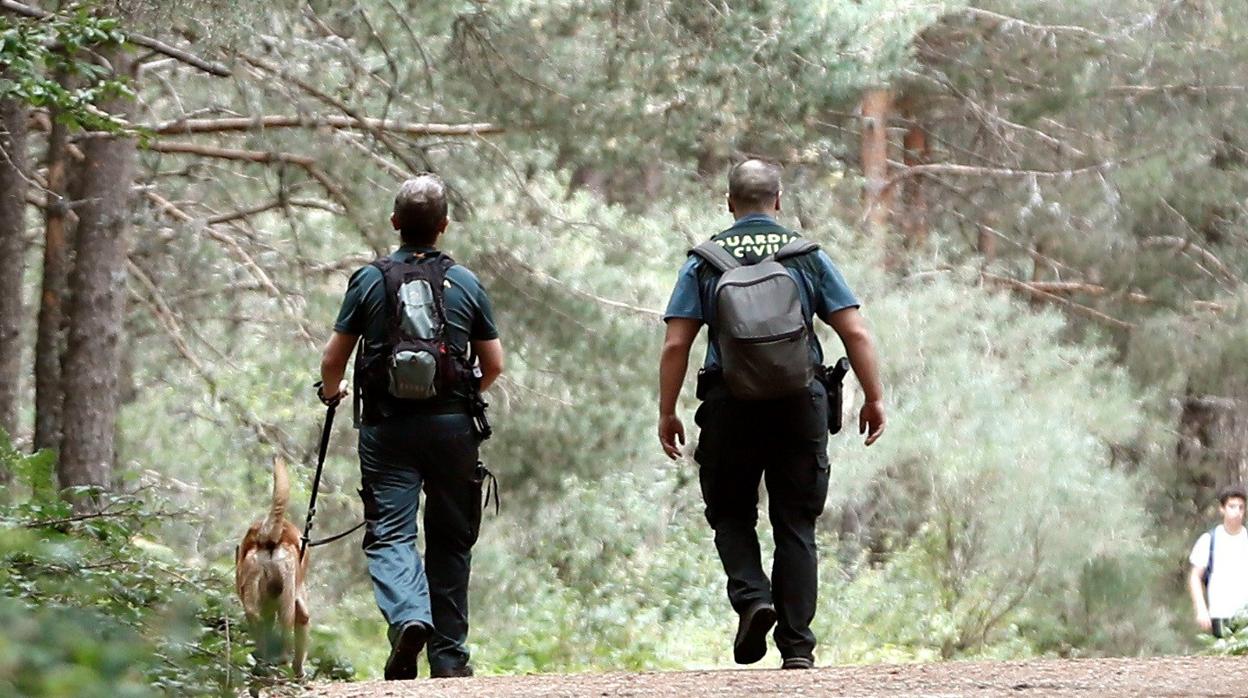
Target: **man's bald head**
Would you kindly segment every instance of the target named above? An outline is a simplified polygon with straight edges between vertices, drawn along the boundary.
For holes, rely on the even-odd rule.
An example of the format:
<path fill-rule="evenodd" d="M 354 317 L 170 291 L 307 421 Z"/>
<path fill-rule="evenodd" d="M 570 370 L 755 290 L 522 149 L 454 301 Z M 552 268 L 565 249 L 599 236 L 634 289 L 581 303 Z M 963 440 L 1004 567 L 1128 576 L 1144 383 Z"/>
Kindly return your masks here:
<path fill-rule="evenodd" d="M 446 187 L 442 179 L 436 174 L 425 172 L 403 182 L 396 194 L 392 220 L 405 242 L 421 244 L 432 244 L 436 239 L 438 234 L 444 229 L 447 218 L 447 204 Z"/>
<path fill-rule="evenodd" d="M 738 163 L 730 170 L 728 180 L 728 197 L 735 210 L 771 210 L 781 192 L 781 170 L 778 165 L 758 158 L 751 158 Z"/>

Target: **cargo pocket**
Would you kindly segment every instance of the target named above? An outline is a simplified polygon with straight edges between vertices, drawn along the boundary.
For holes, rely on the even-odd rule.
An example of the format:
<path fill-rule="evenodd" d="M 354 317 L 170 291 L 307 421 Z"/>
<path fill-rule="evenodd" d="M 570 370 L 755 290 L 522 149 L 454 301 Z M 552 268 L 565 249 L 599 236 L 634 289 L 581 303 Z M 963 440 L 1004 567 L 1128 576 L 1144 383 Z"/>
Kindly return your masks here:
<path fill-rule="evenodd" d="M 693 459 L 702 467 L 715 466 L 721 459 L 721 455 L 724 450 L 725 429 L 723 424 L 726 406 L 723 400 L 710 399 L 703 402 L 695 412 L 694 421 L 699 428 Z"/>
<path fill-rule="evenodd" d="M 373 545 L 376 541 L 375 528 L 378 517 L 378 509 L 375 496 L 370 484 L 364 484 L 362 488 L 357 491 L 361 498 L 363 504 L 365 525 L 365 532 L 362 543 L 362 548 L 367 549 Z"/>

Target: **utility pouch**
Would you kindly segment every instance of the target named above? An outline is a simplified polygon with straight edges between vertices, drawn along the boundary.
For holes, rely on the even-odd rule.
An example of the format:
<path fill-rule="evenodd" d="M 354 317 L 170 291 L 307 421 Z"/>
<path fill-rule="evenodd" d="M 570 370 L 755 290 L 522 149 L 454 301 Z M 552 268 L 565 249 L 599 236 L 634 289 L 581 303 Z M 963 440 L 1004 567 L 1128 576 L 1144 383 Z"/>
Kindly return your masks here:
<path fill-rule="evenodd" d="M 723 384 L 723 371 L 718 367 L 713 367 L 707 368 L 703 368 L 698 371 L 695 393 L 698 400 L 704 401 L 710 393 L 711 389 Z"/>
<path fill-rule="evenodd" d="M 843 424 L 843 380 L 850 368 L 849 360 L 843 357 L 830 367 L 820 367 L 817 371 L 817 377 L 824 386 L 827 397 L 827 424 L 829 433 L 835 435 L 841 431 Z"/>

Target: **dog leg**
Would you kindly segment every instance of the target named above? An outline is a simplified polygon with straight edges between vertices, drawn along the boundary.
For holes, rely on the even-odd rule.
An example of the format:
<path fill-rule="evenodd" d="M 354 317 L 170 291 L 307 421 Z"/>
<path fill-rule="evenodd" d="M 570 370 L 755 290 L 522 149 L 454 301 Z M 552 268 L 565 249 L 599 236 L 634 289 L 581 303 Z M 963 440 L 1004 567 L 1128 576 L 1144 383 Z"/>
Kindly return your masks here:
<path fill-rule="evenodd" d="M 307 654 L 310 625 L 310 617 L 305 600 L 299 597 L 296 601 L 294 625 L 294 653 L 292 669 L 296 679 L 302 679 L 304 675 L 303 665 Z"/>

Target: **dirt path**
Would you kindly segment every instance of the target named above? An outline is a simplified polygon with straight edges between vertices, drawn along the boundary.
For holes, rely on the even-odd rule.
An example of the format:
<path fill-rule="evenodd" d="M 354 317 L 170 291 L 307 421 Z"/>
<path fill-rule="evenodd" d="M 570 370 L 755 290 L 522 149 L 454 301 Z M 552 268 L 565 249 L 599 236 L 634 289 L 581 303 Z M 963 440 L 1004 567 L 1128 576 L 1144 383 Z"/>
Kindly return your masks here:
<path fill-rule="evenodd" d="M 402 682 L 370 682 L 313 686 L 310 695 L 337 698 L 440 696 L 450 698 L 473 696 L 560 697 L 567 696 L 668 696 L 680 698 L 790 696 L 912 696 L 985 698 L 991 696 L 1033 697 L 1046 696 L 1091 698 L 1130 696 L 1248 697 L 1248 658 L 1170 657 L 1145 659 L 1042 660 L 1021 662 L 954 662 L 926 664 L 826 667 L 807 672 L 766 670 L 508 676 Z"/>

